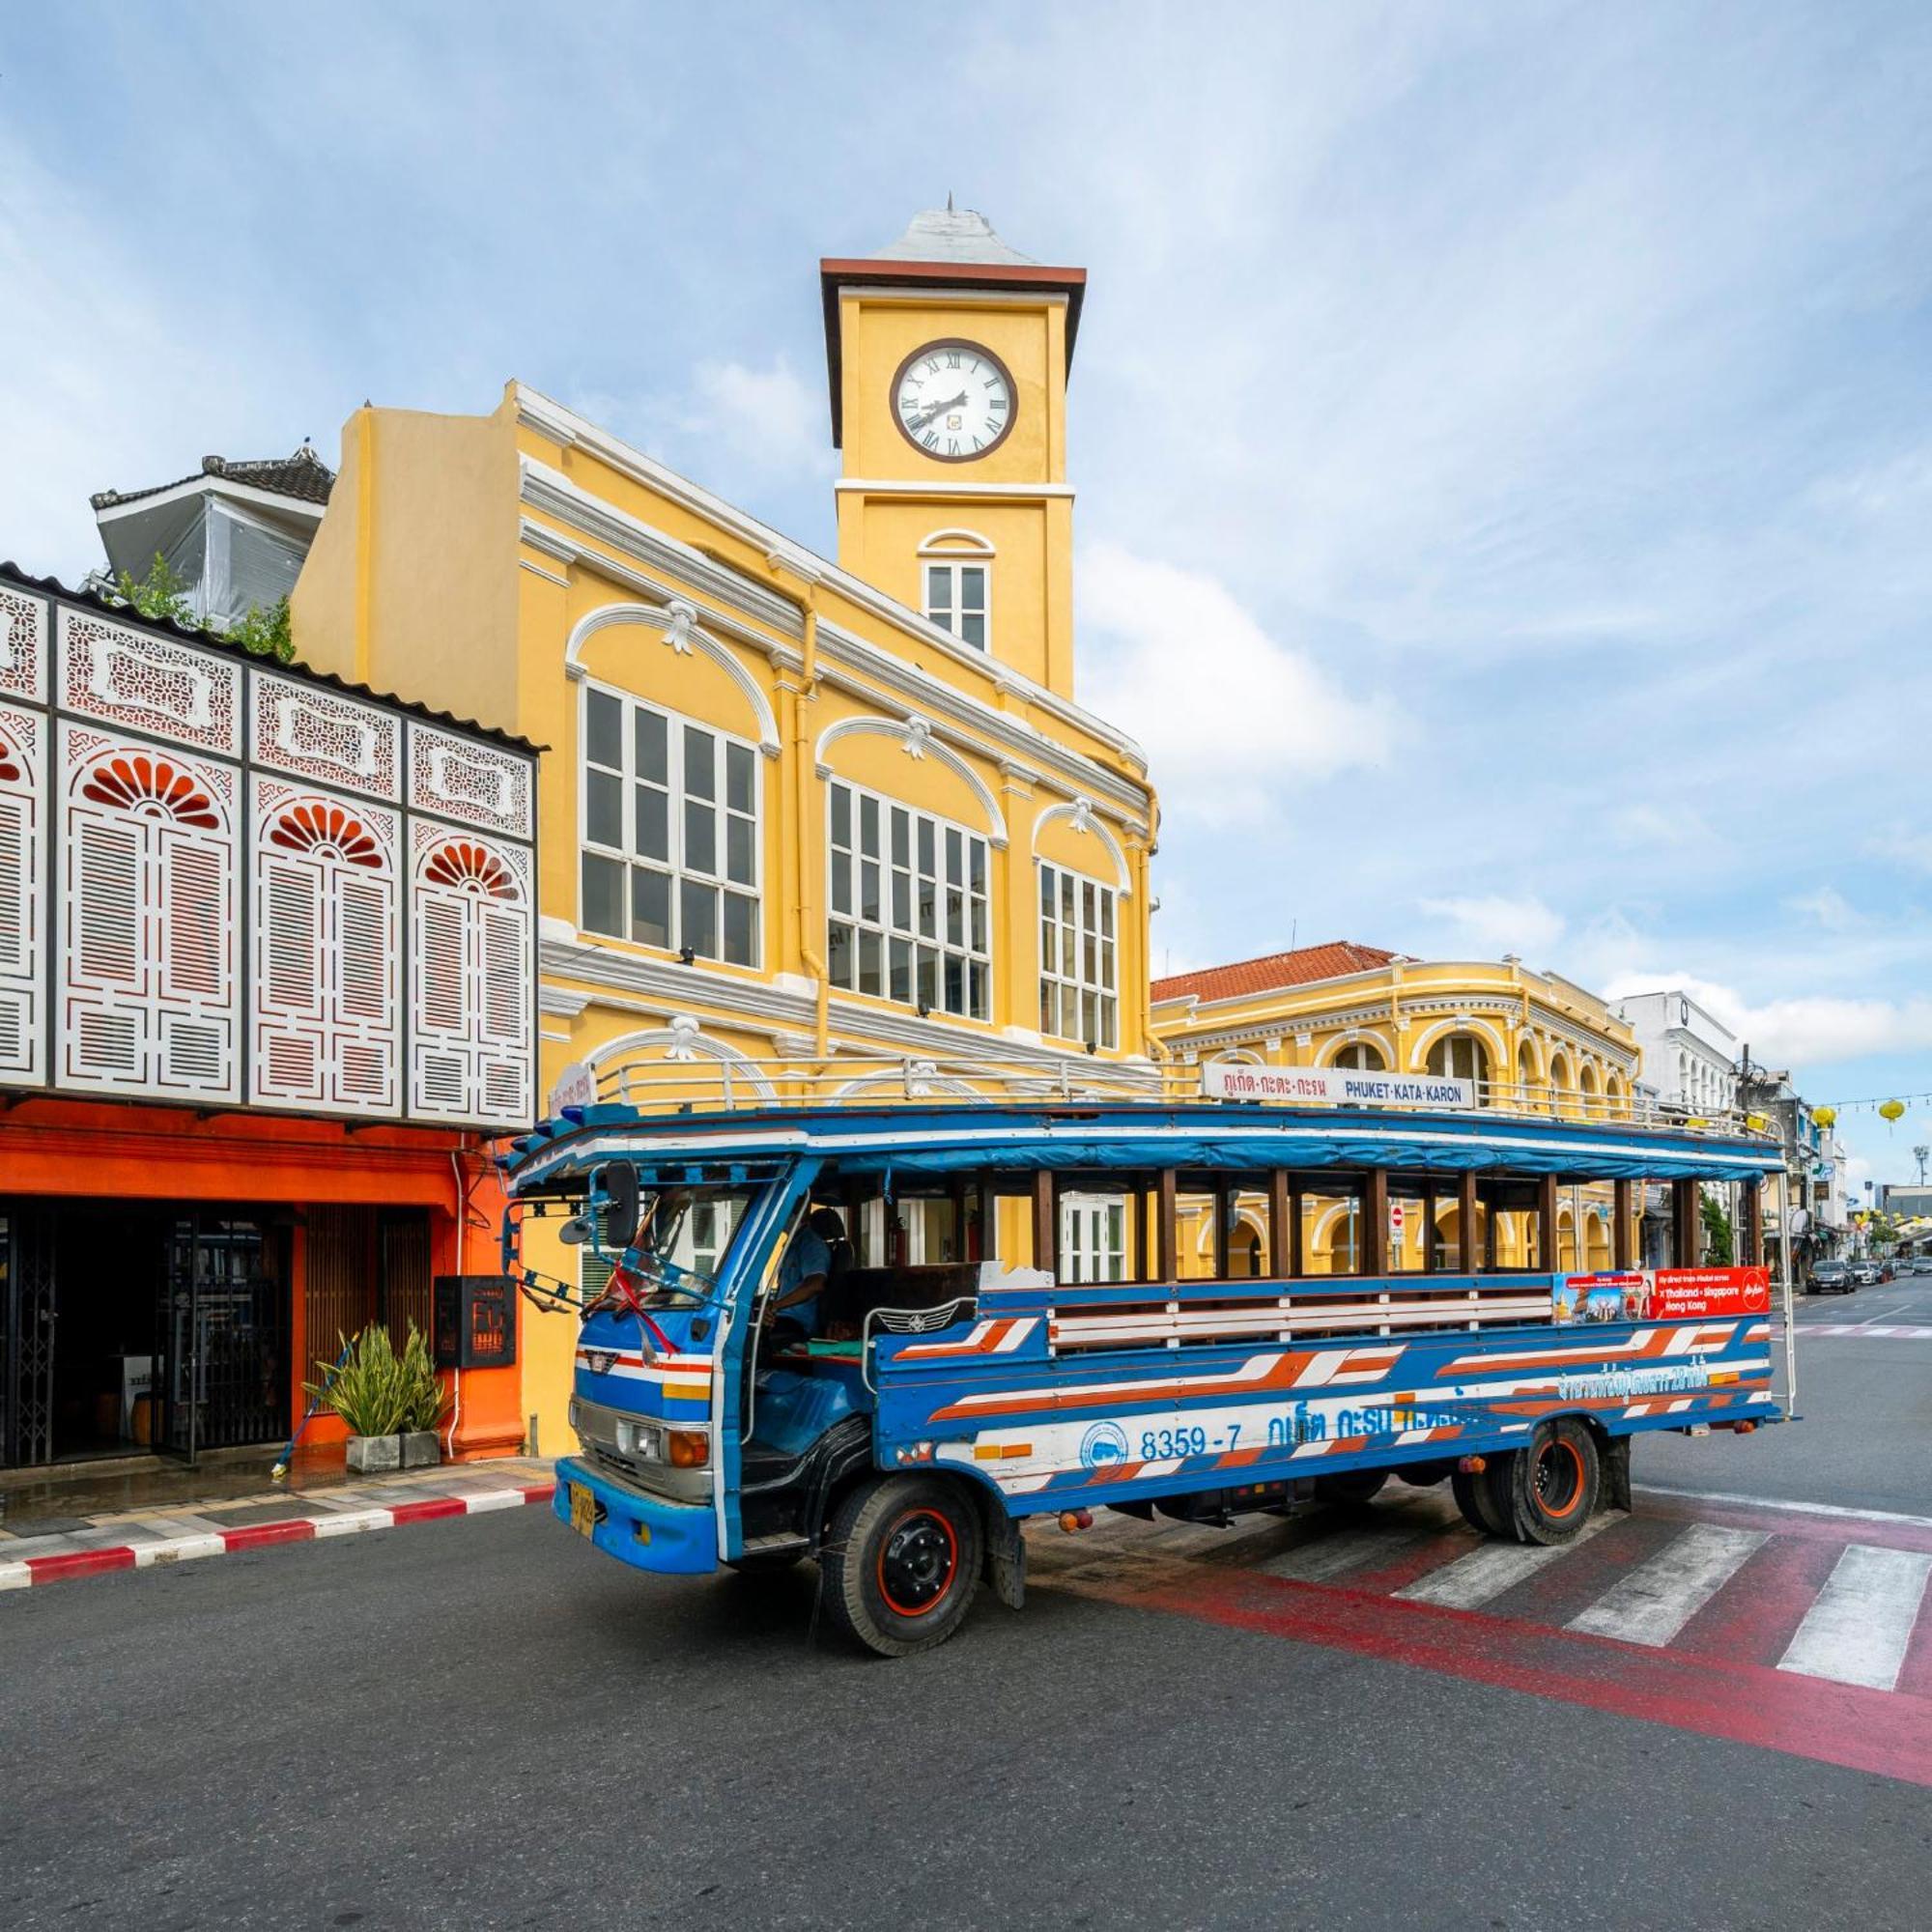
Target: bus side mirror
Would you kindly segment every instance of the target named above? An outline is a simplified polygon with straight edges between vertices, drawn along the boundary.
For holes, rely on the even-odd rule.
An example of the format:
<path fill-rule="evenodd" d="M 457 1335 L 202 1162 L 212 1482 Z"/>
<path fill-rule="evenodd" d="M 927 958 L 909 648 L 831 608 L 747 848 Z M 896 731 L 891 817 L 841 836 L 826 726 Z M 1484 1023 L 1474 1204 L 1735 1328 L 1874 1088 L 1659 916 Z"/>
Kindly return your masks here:
<path fill-rule="evenodd" d="M 594 1169 L 590 1178 L 590 1189 L 584 1218 L 594 1224 L 601 1212 L 609 1245 L 619 1251 L 632 1245 L 639 1215 L 639 1183 L 636 1166 L 622 1162 L 611 1162 Z"/>

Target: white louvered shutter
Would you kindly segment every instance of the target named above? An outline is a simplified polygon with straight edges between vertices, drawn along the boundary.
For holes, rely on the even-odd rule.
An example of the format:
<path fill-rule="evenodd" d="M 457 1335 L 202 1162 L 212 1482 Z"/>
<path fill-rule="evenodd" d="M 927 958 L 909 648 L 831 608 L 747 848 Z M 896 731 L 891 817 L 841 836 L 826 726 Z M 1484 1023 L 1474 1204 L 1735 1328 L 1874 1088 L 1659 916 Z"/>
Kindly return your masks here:
<path fill-rule="evenodd" d="M 222 1096 L 234 1094 L 240 1082 L 233 1008 L 235 922 L 231 903 L 233 853 L 228 840 L 209 833 L 166 826 L 159 834 L 161 882 L 159 973 L 161 1000 L 159 1082 L 169 1090 Z"/>
<path fill-rule="evenodd" d="M 477 907 L 481 1000 L 478 1068 L 481 1078 L 476 1112 L 483 1117 L 509 1124 L 524 1124 L 530 1109 L 532 1089 L 530 986 L 528 968 L 529 921 L 522 906 L 485 902 Z"/>
<path fill-rule="evenodd" d="M 272 1100 L 321 1100 L 324 1092 L 325 1016 L 323 971 L 326 873 L 312 858 L 273 856 L 261 860 L 257 877 L 255 921 L 257 947 L 255 1084 L 259 1096 Z"/>
<path fill-rule="evenodd" d="M 67 856 L 69 946 L 68 1027 L 72 1075 L 95 1084 L 141 1086 L 148 1078 L 148 1055 L 155 1015 L 146 1001 L 144 888 L 146 839 L 141 825 L 128 820 L 76 813 L 71 823 Z"/>
<path fill-rule="evenodd" d="M 0 1072 L 28 1080 L 39 1077 L 38 999 L 39 950 L 36 933 L 44 901 L 36 877 L 38 850 L 32 793 L 0 790 Z"/>
<path fill-rule="evenodd" d="M 417 892 L 413 1014 L 416 1058 L 415 1105 L 420 1111 L 460 1117 L 468 1114 L 471 1084 L 470 1016 L 473 1009 L 469 931 L 472 921 L 472 901 L 436 887 L 423 887 Z"/>
<path fill-rule="evenodd" d="M 332 1060 L 337 1099 L 391 1112 L 397 1109 L 397 970 L 399 950 L 394 918 L 395 889 L 392 879 L 344 866 L 335 872 L 331 950 L 336 978 Z"/>

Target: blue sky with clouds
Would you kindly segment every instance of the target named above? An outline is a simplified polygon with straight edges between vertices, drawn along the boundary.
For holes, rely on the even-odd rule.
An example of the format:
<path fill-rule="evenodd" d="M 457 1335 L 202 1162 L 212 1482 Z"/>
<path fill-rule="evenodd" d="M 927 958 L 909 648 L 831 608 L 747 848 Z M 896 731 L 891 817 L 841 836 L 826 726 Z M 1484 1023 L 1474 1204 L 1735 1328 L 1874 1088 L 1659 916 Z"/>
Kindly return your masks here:
<path fill-rule="evenodd" d="M 1092 270 L 1071 397 L 1082 695 L 1146 742 L 1166 802 L 1156 949 L 1174 968 L 1342 935 L 1420 952 L 1523 955 L 1605 990 L 1688 981 L 1819 1099 L 1932 1091 L 1932 12 L 1918 4 L 1094 7 L 430 7 L 5 5 L 0 34 L 0 553 L 74 577 L 98 560 L 87 493 L 181 475 L 206 451 L 265 455 L 312 434 L 327 455 L 358 402 L 480 412 L 512 375 L 564 400 L 820 549 L 833 537 L 816 257 L 872 250 L 951 188 L 1026 253 Z M 1871 1113 L 1843 1121 L 1864 1173 L 1903 1179 L 1929 1103 L 1889 1134 Z"/>

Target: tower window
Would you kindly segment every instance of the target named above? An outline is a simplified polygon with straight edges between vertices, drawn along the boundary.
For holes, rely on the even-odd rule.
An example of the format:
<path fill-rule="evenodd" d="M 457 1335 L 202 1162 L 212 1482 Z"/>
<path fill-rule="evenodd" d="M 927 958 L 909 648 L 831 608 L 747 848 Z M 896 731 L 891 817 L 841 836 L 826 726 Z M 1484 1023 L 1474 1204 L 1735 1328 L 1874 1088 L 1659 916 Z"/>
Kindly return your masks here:
<path fill-rule="evenodd" d="M 919 547 L 923 611 L 928 619 L 975 649 L 987 650 L 990 643 L 990 604 L 992 545 L 974 532 L 953 529 L 933 532 Z"/>
<path fill-rule="evenodd" d="M 974 648 L 985 649 L 987 642 L 987 566 L 980 564 L 928 562 L 925 567 L 925 615 Z"/>

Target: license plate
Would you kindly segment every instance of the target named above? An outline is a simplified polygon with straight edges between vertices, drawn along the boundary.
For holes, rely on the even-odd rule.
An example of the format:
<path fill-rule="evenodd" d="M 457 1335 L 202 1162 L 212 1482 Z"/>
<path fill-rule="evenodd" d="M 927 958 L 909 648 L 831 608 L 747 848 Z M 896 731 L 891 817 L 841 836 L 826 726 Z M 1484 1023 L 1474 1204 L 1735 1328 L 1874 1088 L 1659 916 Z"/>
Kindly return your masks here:
<path fill-rule="evenodd" d="M 570 1488 L 570 1519 L 572 1527 L 585 1537 L 593 1537 L 596 1524 L 596 1499 L 593 1492 L 583 1486 L 572 1484 Z"/>

